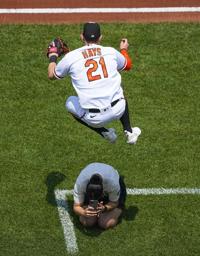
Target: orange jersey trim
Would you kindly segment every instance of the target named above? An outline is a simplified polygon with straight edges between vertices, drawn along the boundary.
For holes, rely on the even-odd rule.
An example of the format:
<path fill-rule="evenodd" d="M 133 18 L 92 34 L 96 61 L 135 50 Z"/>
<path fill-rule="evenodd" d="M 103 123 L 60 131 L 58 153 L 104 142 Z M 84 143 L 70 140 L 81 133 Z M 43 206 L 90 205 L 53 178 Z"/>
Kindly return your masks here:
<path fill-rule="evenodd" d="M 126 61 L 125 66 L 124 64 L 123 70 L 130 70 L 132 67 L 132 61 L 129 55 L 128 56 L 128 51 L 126 49 L 122 49 L 121 51 L 120 49 L 121 54 L 125 57 Z"/>

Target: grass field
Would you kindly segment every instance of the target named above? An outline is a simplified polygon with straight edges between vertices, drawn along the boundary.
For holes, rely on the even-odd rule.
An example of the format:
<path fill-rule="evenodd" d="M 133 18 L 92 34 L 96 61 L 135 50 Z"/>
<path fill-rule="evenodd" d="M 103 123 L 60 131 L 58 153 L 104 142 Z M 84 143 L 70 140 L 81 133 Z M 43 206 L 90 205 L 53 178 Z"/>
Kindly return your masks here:
<path fill-rule="evenodd" d="M 130 53 L 135 65 L 133 71 L 122 73 L 124 90 L 129 103 L 131 122 L 142 129 L 142 135 L 135 147 L 126 144 L 120 123 L 114 122 L 109 126 L 117 129 L 118 141 L 113 146 L 94 133 L 73 120 L 65 109 L 65 101 L 67 97 L 74 94 L 69 78 L 59 81 L 48 81 L 47 76 L 48 61 L 44 51 L 51 39 L 59 35 L 68 40 L 71 50 L 81 45 L 79 38 L 81 25 L 0 25 L 1 38 L 0 49 L 1 53 L 0 70 L 0 106 L 1 110 L 0 143 L 0 256 L 61 256 L 68 255 L 53 193 L 55 188 L 72 189 L 79 171 L 91 162 L 102 162 L 112 165 L 124 176 L 128 188 L 147 188 L 156 187 L 175 188 L 179 187 L 200 188 L 200 176 L 199 172 L 200 160 L 199 148 L 200 142 L 200 44 L 200 24 L 148 24 L 144 25 L 122 24 L 102 24 L 103 45 L 118 47 L 121 37 L 128 37 L 130 44 Z M 153 196 L 128 196 L 125 213 L 120 224 L 114 229 L 103 232 L 83 229 L 71 211 L 72 197 L 70 201 L 70 211 L 76 234 L 79 251 L 78 255 L 120 255 L 151 256 L 156 255 L 169 256 L 200 256 L 200 195 Z"/>

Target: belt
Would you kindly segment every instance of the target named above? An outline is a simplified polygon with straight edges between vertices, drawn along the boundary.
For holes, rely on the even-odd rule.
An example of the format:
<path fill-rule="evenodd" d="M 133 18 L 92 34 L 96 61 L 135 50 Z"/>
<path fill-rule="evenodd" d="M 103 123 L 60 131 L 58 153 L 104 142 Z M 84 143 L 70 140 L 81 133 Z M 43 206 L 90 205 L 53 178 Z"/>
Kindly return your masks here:
<path fill-rule="evenodd" d="M 101 111 L 102 110 L 98 109 L 93 108 L 95 109 L 91 108 L 93 109 L 89 109 L 87 110 L 91 113 L 100 113 Z M 116 105 L 121 99 L 122 98 L 118 99 L 114 101 L 110 104 L 111 106 L 112 107 Z M 104 110 L 105 111 L 107 108 L 104 109 Z"/>

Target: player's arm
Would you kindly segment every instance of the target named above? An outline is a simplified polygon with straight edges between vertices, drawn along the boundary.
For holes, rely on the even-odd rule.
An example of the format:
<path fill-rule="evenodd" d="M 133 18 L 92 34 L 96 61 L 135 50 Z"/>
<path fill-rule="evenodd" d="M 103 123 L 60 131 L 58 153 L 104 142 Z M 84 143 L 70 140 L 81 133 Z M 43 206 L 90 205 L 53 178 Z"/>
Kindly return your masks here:
<path fill-rule="evenodd" d="M 103 205 L 103 204 L 98 207 L 100 208 L 97 208 L 103 212 L 108 211 L 110 211 L 118 207 L 118 201 L 114 202 L 110 201 L 109 202 Z"/>
<path fill-rule="evenodd" d="M 120 188 L 119 184 L 110 184 L 110 186 L 111 190 L 108 193 L 108 197 L 109 201 L 105 204 L 104 205 L 102 204 L 101 210 L 102 212 L 106 211 L 110 211 L 118 207 L 119 202 Z"/>
<path fill-rule="evenodd" d="M 47 49 L 47 56 L 49 59 L 48 74 L 48 78 L 52 80 L 54 79 L 58 79 L 62 78 L 61 76 L 57 75 L 57 73 L 55 71 L 57 64 L 57 58 L 68 53 L 69 52 L 69 48 L 65 42 L 60 38 L 56 38 L 50 43 Z M 61 72 L 60 72 L 61 74 L 63 73 Z"/>
<path fill-rule="evenodd" d="M 48 68 L 48 77 L 51 81 L 52 80 L 56 79 L 55 74 L 55 70 L 57 63 L 56 65 L 57 60 L 57 56 L 58 58 L 57 54 L 53 53 L 49 55 L 49 60 L 50 62 Z"/>
<path fill-rule="evenodd" d="M 124 56 L 125 60 L 125 62 L 123 68 L 120 70 L 130 70 L 132 67 L 132 61 L 128 53 L 128 46 L 129 48 L 128 40 L 125 38 L 123 38 L 120 43 L 120 53 Z"/>
<path fill-rule="evenodd" d="M 97 212 L 96 210 L 92 210 L 86 205 L 84 205 L 84 201 L 85 197 L 84 190 L 81 183 L 80 185 L 79 182 L 76 181 L 75 185 L 74 186 L 73 195 L 74 199 L 73 210 L 76 215 L 81 216 L 89 217 L 90 216 L 97 216 Z"/>
<path fill-rule="evenodd" d="M 73 207 L 73 211 L 74 211 L 76 215 L 80 216 L 84 216 L 85 214 L 85 210 L 83 206 L 84 198 L 84 194 L 83 189 L 81 185 L 78 181 L 79 177 L 78 177 L 74 186 L 73 194 L 74 202 Z"/>
<path fill-rule="evenodd" d="M 74 211 L 76 215 L 81 216 L 85 216 L 85 210 L 82 204 L 78 203 L 74 203 L 73 208 Z"/>
<path fill-rule="evenodd" d="M 69 70 L 68 59 L 64 58 L 62 58 L 57 64 L 57 57 L 54 53 L 49 59 L 48 73 L 48 78 L 51 80 L 57 79 L 61 79 L 68 75 Z"/>

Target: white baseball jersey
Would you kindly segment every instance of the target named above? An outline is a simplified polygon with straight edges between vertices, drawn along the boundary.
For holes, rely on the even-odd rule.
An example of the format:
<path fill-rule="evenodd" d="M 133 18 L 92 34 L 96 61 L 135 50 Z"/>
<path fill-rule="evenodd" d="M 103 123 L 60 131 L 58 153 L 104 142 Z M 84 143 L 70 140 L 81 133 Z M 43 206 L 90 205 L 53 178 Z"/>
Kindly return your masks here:
<path fill-rule="evenodd" d="M 78 96 L 81 107 L 85 109 L 94 108 L 102 109 L 110 106 L 110 103 L 118 99 L 123 97 L 123 91 L 121 87 L 121 76 L 118 71 L 122 70 L 126 65 L 126 60 L 124 56 L 119 52 L 115 49 L 111 47 L 105 47 L 95 44 L 90 44 L 77 49 L 72 51 L 65 55 L 61 61 L 57 65 L 54 72 L 55 77 L 59 79 L 65 77 L 66 75 L 70 75 L 72 82 L 72 84 Z"/>
<path fill-rule="evenodd" d="M 117 171 L 111 166 L 106 164 L 100 163 L 91 163 L 82 170 L 79 175 L 74 186 L 74 190 L 73 194 L 75 203 L 83 203 L 84 201 L 87 185 L 92 175 L 97 173 L 100 174 L 103 180 L 103 191 L 108 194 L 109 200 L 115 202 L 119 199 L 120 192 L 119 175 Z"/>

